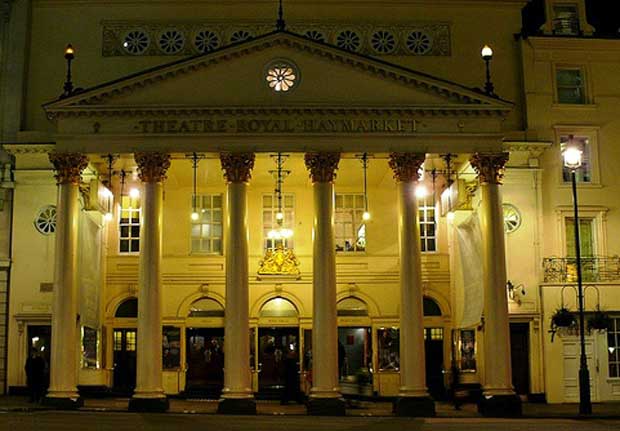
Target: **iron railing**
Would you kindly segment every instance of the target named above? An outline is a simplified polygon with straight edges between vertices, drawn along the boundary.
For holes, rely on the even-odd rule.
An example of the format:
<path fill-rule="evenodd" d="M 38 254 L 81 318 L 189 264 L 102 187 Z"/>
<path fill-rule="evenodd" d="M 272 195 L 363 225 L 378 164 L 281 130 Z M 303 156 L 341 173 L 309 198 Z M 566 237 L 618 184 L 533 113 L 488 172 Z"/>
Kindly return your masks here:
<path fill-rule="evenodd" d="M 583 282 L 611 282 L 620 281 L 620 256 L 604 257 L 597 256 L 595 257 L 582 257 L 581 260 Z M 570 257 L 560 258 L 558 257 L 543 258 L 544 282 L 551 283 L 577 283 L 577 274 L 576 257 Z"/>

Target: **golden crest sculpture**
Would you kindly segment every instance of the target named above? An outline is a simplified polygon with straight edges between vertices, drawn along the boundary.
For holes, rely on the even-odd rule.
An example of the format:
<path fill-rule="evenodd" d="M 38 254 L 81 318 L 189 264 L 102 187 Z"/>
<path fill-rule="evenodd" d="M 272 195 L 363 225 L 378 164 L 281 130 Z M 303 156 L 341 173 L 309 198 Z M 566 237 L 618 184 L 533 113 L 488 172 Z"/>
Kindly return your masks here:
<path fill-rule="evenodd" d="M 296 257 L 292 249 L 285 248 L 279 246 L 275 249 L 268 249 L 265 254 L 264 258 L 259 263 L 258 275 L 275 275 L 300 276 L 299 261 Z"/>

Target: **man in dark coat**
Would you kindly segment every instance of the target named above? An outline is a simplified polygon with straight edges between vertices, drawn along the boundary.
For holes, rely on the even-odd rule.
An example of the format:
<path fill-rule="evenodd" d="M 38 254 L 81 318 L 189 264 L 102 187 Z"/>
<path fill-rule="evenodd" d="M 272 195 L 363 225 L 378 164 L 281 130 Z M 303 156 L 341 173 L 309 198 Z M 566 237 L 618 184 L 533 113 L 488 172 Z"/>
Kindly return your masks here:
<path fill-rule="evenodd" d="M 26 362 L 25 368 L 27 380 L 27 384 L 30 394 L 30 402 L 38 402 L 43 398 L 45 391 L 45 375 L 46 363 L 44 359 L 35 348 L 31 348 L 31 353 Z"/>

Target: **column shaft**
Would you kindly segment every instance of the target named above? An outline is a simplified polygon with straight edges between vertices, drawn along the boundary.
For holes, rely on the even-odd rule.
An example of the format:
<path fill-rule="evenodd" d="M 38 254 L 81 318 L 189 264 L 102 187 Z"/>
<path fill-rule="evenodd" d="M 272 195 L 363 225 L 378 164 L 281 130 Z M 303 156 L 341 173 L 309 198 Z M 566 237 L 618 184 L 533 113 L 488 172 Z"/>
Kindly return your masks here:
<path fill-rule="evenodd" d="M 161 270 L 163 207 L 163 184 L 159 182 L 144 182 L 141 209 L 141 245 L 139 269 L 138 314 L 137 343 L 137 368 L 135 398 L 164 398 L 162 379 L 162 289 Z"/>
<path fill-rule="evenodd" d="M 226 258 L 226 311 L 224 345 L 225 373 L 225 383 L 222 398 L 245 399 L 252 399 L 253 395 L 249 362 L 249 291 L 247 201 L 247 184 L 243 182 L 228 183 L 227 190 L 227 236 L 225 252 Z"/>
<path fill-rule="evenodd" d="M 312 343 L 313 365 L 313 385 L 310 396 L 314 398 L 337 398 L 341 397 L 338 379 L 338 344 L 336 298 L 336 276 L 335 253 L 333 217 L 334 219 L 334 187 L 332 182 L 317 182 L 313 184 L 314 207 L 313 234 L 313 322 Z"/>
<path fill-rule="evenodd" d="M 227 184 L 227 211 L 225 221 L 226 300 L 224 346 L 224 386 L 221 400 L 218 406 L 218 412 L 225 414 L 256 414 L 256 406 L 253 395 L 251 373 L 249 361 L 250 356 L 249 343 L 249 288 L 248 235 L 247 190 L 255 158 L 254 153 L 221 153 L 220 158 L 222 167 Z"/>
<path fill-rule="evenodd" d="M 401 383 L 399 395 L 405 397 L 423 397 L 428 396 L 425 378 L 425 357 L 423 311 L 423 294 L 421 274 L 420 232 L 418 221 L 418 207 L 415 192 L 416 183 L 412 181 L 406 182 L 398 182 L 399 202 L 399 218 L 400 280 L 401 311 L 400 316 L 400 366 L 400 377 Z"/>
<path fill-rule="evenodd" d="M 52 311 L 52 342 L 50 364 L 50 384 L 48 398 L 78 398 L 77 386 L 78 354 L 77 350 L 78 342 L 78 324 L 77 320 L 78 304 L 77 268 L 78 226 L 78 199 L 79 185 L 71 183 L 59 184 L 58 191 L 56 241 L 55 248 L 54 285 Z"/>
<path fill-rule="evenodd" d="M 481 223 L 483 246 L 484 332 L 484 370 L 483 395 L 479 404 L 479 410 L 484 416 L 521 416 L 521 400 L 515 393 L 512 386 L 509 320 L 506 286 L 506 261 L 502 203 L 500 187 L 509 153 L 499 153 L 493 154 L 475 153 L 469 162 L 477 172 L 480 181 L 481 203 Z"/>
<path fill-rule="evenodd" d="M 513 395 L 510 344 L 509 319 L 506 291 L 506 262 L 503 220 L 502 201 L 498 184 L 487 183 L 481 185 L 481 226 L 483 234 L 483 274 L 484 296 L 485 378 L 484 391 L 486 395 Z"/>
<path fill-rule="evenodd" d="M 137 363 L 136 387 L 132 398 L 129 403 L 129 411 L 167 411 L 169 404 L 163 390 L 162 377 L 162 280 L 161 275 L 163 212 L 163 183 L 166 177 L 166 172 L 170 165 L 170 154 L 152 152 L 150 153 L 136 153 L 134 157 L 138 166 L 138 174 L 143 184 L 141 206 L 140 245 L 138 300 Z"/>
<path fill-rule="evenodd" d="M 78 377 L 78 306 L 77 259 L 78 247 L 79 187 L 82 171 L 88 164 L 87 157 L 78 153 L 51 153 L 49 157 L 54 167 L 58 187 L 53 297 L 52 310 L 52 340 L 50 364 L 50 388 L 44 403 L 61 408 L 78 408 L 82 403 L 77 391 Z"/>

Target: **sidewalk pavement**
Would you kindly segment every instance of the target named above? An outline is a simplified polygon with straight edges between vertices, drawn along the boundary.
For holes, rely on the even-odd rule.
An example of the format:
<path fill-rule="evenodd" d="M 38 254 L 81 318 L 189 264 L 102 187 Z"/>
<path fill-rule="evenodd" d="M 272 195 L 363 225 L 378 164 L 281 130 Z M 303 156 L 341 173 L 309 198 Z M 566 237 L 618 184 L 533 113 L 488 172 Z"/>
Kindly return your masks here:
<path fill-rule="evenodd" d="M 523 403 L 523 416 L 527 418 L 578 418 L 578 404 L 557 404 Z M 217 410 L 217 400 L 210 400 L 170 398 L 170 413 L 203 414 L 215 414 Z M 392 416 L 392 404 L 384 401 L 362 401 L 348 400 L 347 405 L 347 416 L 374 416 L 379 417 Z M 127 412 L 129 398 L 86 398 L 80 411 Z M 296 404 L 282 405 L 277 401 L 268 401 L 258 400 L 257 405 L 257 414 L 262 415 L 306 415 L 306 409 L 304 405 Z M 27 397 L 15 396 L 0 396 L 0 413 L 9 411 L 28 412 L 51 410 L 42 404 L 29 403 Z M 436 402 L 437 417 L 452 418 L 475 418 L 480 417 L 475 404 L 464 404 L 460 410 L 455 410 L 452 404 L 444 402 Z M 620 419 L 620 402 L 609 402 L 605 403 L 594 403 L 592 418 L 603 419 Z"/>

